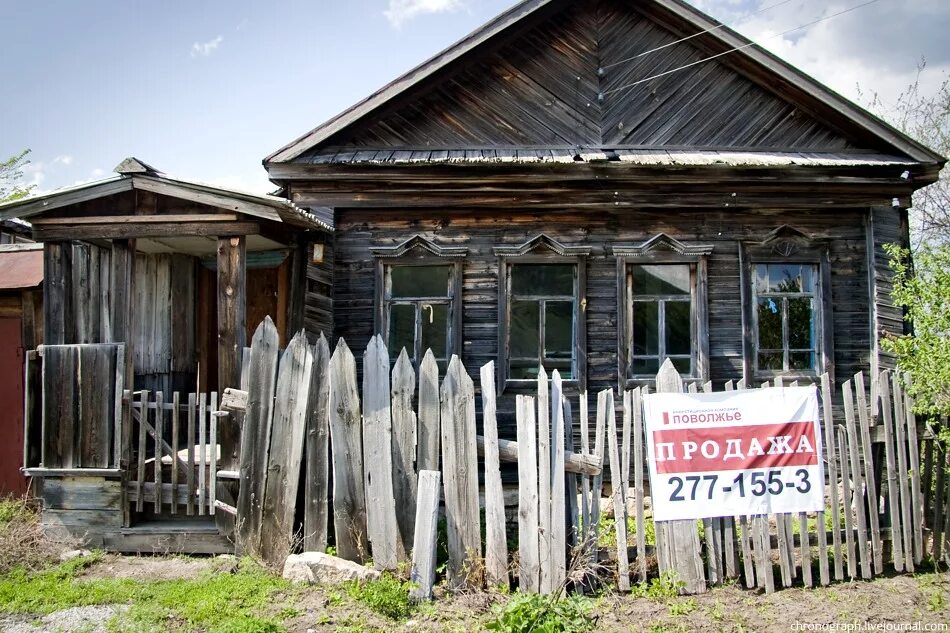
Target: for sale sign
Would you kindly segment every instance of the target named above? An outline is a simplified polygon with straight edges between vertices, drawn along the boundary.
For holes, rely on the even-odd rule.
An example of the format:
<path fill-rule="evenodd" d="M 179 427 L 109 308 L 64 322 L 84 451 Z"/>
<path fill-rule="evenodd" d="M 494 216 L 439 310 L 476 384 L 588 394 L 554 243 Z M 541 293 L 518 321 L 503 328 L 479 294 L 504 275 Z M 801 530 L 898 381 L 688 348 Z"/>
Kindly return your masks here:
<path fill-rule="evenodd" d="M 824 509 L 821 437 L 817 392 L 814 387 L 784 387 L 705 394 L 667 393 L 649 394 L 644 399 L 646 441 L 655 520 L 674 520 L 757 514 L 818 511 Z"/>

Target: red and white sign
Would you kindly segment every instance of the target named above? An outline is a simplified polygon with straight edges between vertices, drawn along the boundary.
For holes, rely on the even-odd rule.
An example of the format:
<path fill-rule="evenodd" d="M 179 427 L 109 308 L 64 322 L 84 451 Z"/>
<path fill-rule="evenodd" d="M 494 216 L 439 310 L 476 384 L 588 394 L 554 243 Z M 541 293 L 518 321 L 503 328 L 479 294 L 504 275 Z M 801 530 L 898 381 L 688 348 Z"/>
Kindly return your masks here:
<path fill-rule="evenodd" d="M 644 400 L 645 426 L 654 518 L 661 521 L 789 512 L 812 512 L 824 509 L 822 453 L 817 390 L 813 387 L 783 387 L 704 394 L 670 393 L 648 394 Z"/>

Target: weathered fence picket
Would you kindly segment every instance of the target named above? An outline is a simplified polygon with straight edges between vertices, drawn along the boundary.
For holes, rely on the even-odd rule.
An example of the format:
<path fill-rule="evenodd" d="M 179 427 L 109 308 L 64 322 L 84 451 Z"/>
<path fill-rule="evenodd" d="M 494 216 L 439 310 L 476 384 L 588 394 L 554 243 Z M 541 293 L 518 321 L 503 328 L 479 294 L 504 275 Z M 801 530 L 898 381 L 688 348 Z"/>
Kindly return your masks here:
<path fill-rule="evenodd" d="M 440 475 L 439 471 L 421 470 L 418 474 L 418 482 L 410 578 L 414 585 L 410 592 L 410 597 L 416 600 L 430 600 L 435 579 L 436 567 L 437 533 L 440 493 Z"/>
<path fill-rule="evenodd" d="M 340 339 L 330 360 L 329 420 L 333 470 L 333 509 L 335 541 L 338 555 L 347 560 L 362 562 L 369 556 L 365 492 L 363 474 L 362 430 L 359 395 L 357 388 L 355 359 L 344 340 Z"/>
<path fill-rule="evenodd" d="M 441 431 L 444 497 L 445 501 L 449 560 L 447 567 L 447 574 L 450 585 L 457 587 L 469 584 L 475 579 L 470 577 L 470 559 L 481 557 L 479 521 L 474 386 L 472 381 L 458 357 L 453 354 L 441 390 Z"/>
<path fill-rule="evenodd" d="M 329 370 L 329 347 L 327 341 L 322 332 L 312 350 L 313 359 L 306 427 L 305 457 L 306 487 L 304 491 L 304 528 L 303 545 L 305 551 L 325 551 L 328 540 L 329 459 L 329 393 L 330 389 Z"/>
<path fill-rule="evenodd" d="M 505 513 L 498 447 L 498 433 L 496 419 L 495 369 L 493 361 L 480 368 L 480 380 L 483 414 L 483 431 L 485 440 L 484 463 L 485 509 L 486 534 L 485 541 L 485 556 L 486 578 L 489 586 L 508 588 L 508 575 L 507 546 L 505 530 Z"/>
<path fill-rule="evenodd" d="M 539 519 L 537 450 L 534 399 L 529 396 L 517 395 L 516 400 L 517 439 L 521 457 L 518 461 L 519 485 L 518 523 L 519 545 L 519 586 L 522 591 L 536 593 L 540 591 Z"/>
<path fill-rule="evenodd" d="M 411 551 L 414 536 L 415 504 L 417 481 L 415 461 L 417 453 L 417 421 L 413 406 L 413 400 L 415 393 L 415 371 L 403 347 L 392 371 L 391 393 L 392 411 L 392 455 L 393 461 L 392 482 L 398 532 L 402 550 L 406 554 Z"/>
<path fill-rule="evenodd" d="M 551 578 L 551 538 L 552 534 L 551 517 L 551 451 L 550 412 L 547 372 L 541 366 L 537 381 L 537 439 L 538 459 L 537 476 L 538 480 L 539 528 L 540 594 L 550 594 L 553 589 Z"/>

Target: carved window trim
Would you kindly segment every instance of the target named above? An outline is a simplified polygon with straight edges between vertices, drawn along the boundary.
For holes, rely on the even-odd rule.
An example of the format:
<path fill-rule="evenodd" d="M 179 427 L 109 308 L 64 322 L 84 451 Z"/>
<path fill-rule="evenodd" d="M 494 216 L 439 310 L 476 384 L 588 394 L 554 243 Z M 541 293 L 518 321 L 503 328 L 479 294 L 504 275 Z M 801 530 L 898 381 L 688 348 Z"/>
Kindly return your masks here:
<path fill-rule="evenodd" d="M 709 380 L 708 277 L 708 256 L 715 250 L 712 244 L 685 242 L 676 239 L 664 233 L 660 233 L 643 242 L 630 244 L 617 243 L 611 246 L 609 251 L 617 258 L 617 367 L 619 384 L 632 387 L 652 382 L 656 377 L 641 376 L 629 377 L 632 342 L 632 298 L 628 281 L 631 265 L 677 264 L 690 266 L 691 288 L 690 298 L 692 335 L 696 340 L 692 348 L 693 362 L 693 373 L 683 379 L 702 383 Z"/>
<path fill-rule="evenodd" d="M 462 246 L 446 246 L 440 245 L 420 235 L 415 235 L 394 246 L 371 246 L 370 251 L 375 255 L 374 312 L 374 332 L 382 336 L 388 347 L 389 341 L 389 329 L 387 305 L 390 301 L 387 291 L 388 269 L 399 266 L 441 266 L 448 265 L 452 267 L 448 291 L 449 307 L 447 356 L 454 354 L 461 358 L 462 340 L 462 315 L 463 311 L 462 298 L 463 264 L 469 248 Z M 418 351 L 420 355 L 426 350 L 414 350 L 413 355 Z M 399 351 L 390 350 L 392 356 Z M 421 357 L 413 360 L 421 362 Z"/>
<path fill-rule="evenodd" d="M 743 341 L 743 377 L 747 385 L 781 376 L 790 380 L 812 380 L 826 372 L 834 382 L 834 332 L 830 253 L 830 240 L 811 237 L 797 228 L 787 225 L 781 225 L 769 233 L 760 241 L 740 241 L 739 246 L 740 280 Z M 798 371 L 758 370 L 756 360 L 758 352 L 758 341 L 754 301 L 756 295 L 753 287 L 756 265 L 769 263 L 805 264 L 814 265 L 817 271 L 815 292 L 816 366 L 814 370 Z"/>
<path fill-rule="evenodd" d="M 560 263 L 571 264 L 575 267 L 574 284 L 574 305 L 573 378 L 563 382 L 567 385 L 575 386 L 581 391 L 586 390 L 587 376 L 586 348 L 587 344 L 586 327 L 586 278 L 587 258 L 592 250 L 590 246 L 566 245 L 542 233 L 519 245 L 502 245 L 494 247 L 493 251 L 498 257 L 498 356 L 496 371 L 499 394 L 509 388 L 526 388 L 537 383 L 533 380 L 511 379 L 509 375 L 509 345 L 511 280 L 510 267 L 519 264 L 555 264 Z"/>

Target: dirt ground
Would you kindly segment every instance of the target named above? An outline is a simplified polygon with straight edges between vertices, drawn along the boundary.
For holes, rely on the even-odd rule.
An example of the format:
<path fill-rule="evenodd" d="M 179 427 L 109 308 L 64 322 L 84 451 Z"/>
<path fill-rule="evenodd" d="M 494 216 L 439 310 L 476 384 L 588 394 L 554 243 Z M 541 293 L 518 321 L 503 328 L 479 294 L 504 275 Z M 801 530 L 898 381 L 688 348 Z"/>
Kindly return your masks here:
<path fill-rule="evenodd" d="M 950 630 L 950 572 L 930 572 L 911 576 L 892 576 L 869 581 L 842 583 L 818 589 L 791 588 L 769 595 L 732 585 L 717 587 L 700 596 L 652 599 L 613 594 L 591 597 L 597 631 L 615 632 L 640 631 L 653 633 L 668 632 L 704 631 L 901 630 L 894 625 L 921 625 L 903 630 Z M 393 621 L 379 615 L 348 595 L 342 586 L 297 587 L 276 597 L 265 616 L 273 616 L 281 611 L 284 626 L 292 633 L 395 631 L 455 631 L 467 633 L 483 630 L 491 615 L 493 605 L 504 603 L 508 596 L 484 593 L 455 595 L 442 593 L 434 602 L 420 606 L 407 620 Z M 232 557 L 142 557 L 107 555 L 84 572 L 81 578 L 126 578 L 139 581 L 195 579 L 207 572 L 230 574 L 238 562 Z M 105 618 L 124 606 L 105 606 L 94 608 L 63 610 L 39 620 L 23 617 L 0 618 L 0 629 L 26 633 L 42 631 L 107 632 Z"/>
<path fill-rule="evenodd" d="M 596 631 L 615 632 L 642 631 L 646 632 L 729 631 L 863 630 L 853 626 L 867 623 L 877 625 L 922 623 L 944 625 L 950 622 L 950 573 L 929 573 L 916 576 L 897 576 L 814 589 L 795 588 L 778 591 L 770 595 L 733 586 L 716 587 L 705 595 L 658 600 L 610 594 L 593 599 Z M 484 629 L 493 605 L 505 600 L 505 596 L 482 594 L 446 596 L 423 608 L 406 622 L 394 623 L 354 604 L 333 605 L 333 589 L 316 588 L 302 593 L 296 606 L 302 612 L 300 616 L 285 623 L 290 631 L 298 633 L 346 630 L 359 631 L 455 631 L 468 633 Z"/>

